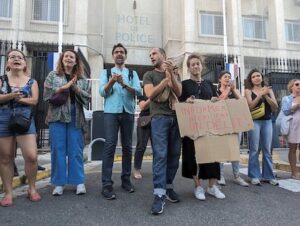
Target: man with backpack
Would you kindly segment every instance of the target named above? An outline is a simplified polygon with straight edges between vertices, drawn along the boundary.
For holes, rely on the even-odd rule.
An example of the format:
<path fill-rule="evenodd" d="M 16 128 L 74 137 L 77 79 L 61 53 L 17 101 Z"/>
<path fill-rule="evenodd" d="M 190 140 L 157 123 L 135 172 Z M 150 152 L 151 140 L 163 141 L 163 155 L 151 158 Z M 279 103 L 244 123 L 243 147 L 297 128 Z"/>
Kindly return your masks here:
<path fill-rule="evenodd" d="M 125 67 L 125 61 L 127 57 L 127 50 L 121 43 L 114 45 L 112 51 L 112 57 L 115 63 L 114 68 L 103 70 L 100 76 L 99 94 L 105 99 L 104 106 L 104 128 L 105 140 L 102 163 L 102 194 L 106 199 L 111 200 L 116 198 L 116 195 L 113 189 L 112 172 L 115 151 L 118 139 L 118 133 L 120 128 L 122 148 L 122 171 L 121 176 L 122 184 L 122 188 L 126 191 L 130 193 L 134 192 L 134 188 L 130 181 L 132 156 L 132 137 L 134 124 L 135 102 L 135 96 L 138 96 L 142 95 L 142 91 L 137 73 Z"/>

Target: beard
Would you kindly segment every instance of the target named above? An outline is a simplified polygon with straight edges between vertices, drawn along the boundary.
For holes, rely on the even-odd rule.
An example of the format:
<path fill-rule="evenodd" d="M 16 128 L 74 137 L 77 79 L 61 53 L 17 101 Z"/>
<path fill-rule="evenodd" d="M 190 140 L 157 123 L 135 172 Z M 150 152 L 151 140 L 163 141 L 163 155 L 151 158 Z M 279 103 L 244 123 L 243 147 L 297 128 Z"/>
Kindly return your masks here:
<path fill-rule="evenodd" d="M 122 57 L 123 58 L 116 58 L 115 63 L 118 65 L 123 65 L 125 61 L 126 60 Z"/>

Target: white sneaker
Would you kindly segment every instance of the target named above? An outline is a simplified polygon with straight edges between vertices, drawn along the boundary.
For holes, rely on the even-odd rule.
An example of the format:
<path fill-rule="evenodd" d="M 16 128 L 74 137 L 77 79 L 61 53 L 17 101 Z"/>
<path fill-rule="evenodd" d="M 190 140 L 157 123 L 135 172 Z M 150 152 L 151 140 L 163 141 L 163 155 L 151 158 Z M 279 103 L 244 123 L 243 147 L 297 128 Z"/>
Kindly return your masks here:
<path fill-rule="evenodd" d="M 275 179 L 273 179 L 269 181 L 270 184 L 274 186 L 278 186 L 279 184 L 279 182 Z"/>
<path fill-rule="evenodd" d="M 84 184 L 78 184 L 77 186 L 76 193 L 77 195 L 81 195 L 86 194 L 86 189 Z"/>
<path fill-rule="evenodd" d="M 200 200 L 204 200 L 206 199 L 205 195 L 205 191 L 204 190 L 201 186 L 197 186 L 194 191 L 195 197 Z"/>
<path fill-rule="evenodd" d="M 235 178 L 234 181 L 238 184 L 242 186 L 247 187 L 249 186 L 249 184 L 239 176 Z"/>
<path fill-rule="evenodd" d="M 63 187 L 61 186 L 56 186 L 53 191 L 52 194 L 54 196 L 61 196 L 63 193 Z"/>
<path fill-rule="evenodd" d="M 224 199 L 225 197 L 225 196 L 219 189 L 216 185 L 213 185 L 213 187 L 208 187 L 207 189 L 207 193 L 219 199 Z"/>
<path fill-rule="evenodd" d="M 225 186 L 226 184 L 225 179 L 222 175 L 220 179 L 220 180 L 217 181 L 218 184 L 221 185 Z"/>
<path fill-rule="evenodd" d="M 260 180 L 257 178 L 253 178 L 252 177 L 251 182 L 252 185 L 256 185 L 260 186 L 261 184 Z"/>

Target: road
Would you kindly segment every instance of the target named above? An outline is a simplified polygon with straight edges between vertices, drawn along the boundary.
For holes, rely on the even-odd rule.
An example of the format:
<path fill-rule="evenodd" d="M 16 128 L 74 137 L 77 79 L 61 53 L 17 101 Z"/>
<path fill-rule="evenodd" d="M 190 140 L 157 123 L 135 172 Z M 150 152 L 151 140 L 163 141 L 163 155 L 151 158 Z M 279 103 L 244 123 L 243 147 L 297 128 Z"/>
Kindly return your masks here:
<path fill-rule="evenodd" d="M 181 198 L 181 203 L 166 203 L 164 214 L 157 216 L 151 215 L 150 210 L 153 198 L 152 193 L 152 185 L 151 160 L 143 163 L 143 180 L 132 180 L 136 188 L 136 193 L 129 194 L 122 190 L 120 183 L 120 163 L 115 163 L 113 178 L 115 182 L 114 186 L 117 196 L 116 200 L 108 201 L 101 196 L 100 177 L 100 164 L 93 164 L 88 167 L 86 182 L 88 194 L 81 196 L 75 196 L 75 187 L 66 187 L 63 197 L 55 197 L 51 196 L 52 188 L 49 184 L 49 179 L 37 183 L 43 200 L 35 204 L 27 200 L 25 194 L 26 186 L 16 189 L 15 193 L 19 195 L 14 201 L 14 205 L 9 208 L 0 208 L 0 226 L 6 226 L 37 225 L 41 226 L 82 225 L 94 226 L 111 225 L 147 225 L 164 226 L 171 225 L 175 226 L 192 225 L 293 225 L 300 225 L 299 209 L 300 193 L 296 193 L 264 183 L 263 186 L 251 186 L 247 188 L 234 184 L 230 165 L 224 166 L 227 185 L 221 188 L 227 197 L 223 201 L 207 195 L 206 201 L 196 200 L 193 195 L 193 184 L 191 180 L 181 177 L 180 169 L 177 174 L 175 182 L 175 187 Z M 288 178 L 289 174 L 282 172 L 276 172 L 280 179 Z"/>

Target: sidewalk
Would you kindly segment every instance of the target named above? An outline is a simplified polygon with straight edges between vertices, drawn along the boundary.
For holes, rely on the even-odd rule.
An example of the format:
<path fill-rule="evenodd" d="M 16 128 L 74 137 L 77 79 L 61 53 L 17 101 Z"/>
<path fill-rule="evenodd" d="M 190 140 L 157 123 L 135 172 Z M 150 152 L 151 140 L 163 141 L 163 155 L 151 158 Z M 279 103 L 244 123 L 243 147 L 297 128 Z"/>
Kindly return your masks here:
<path fill-rule="evenodd" d="M 51 157 L 50 150 L 40 150 L 38 153 L 38 165 L 45 167 L 45 171 L 38 171 L 37 176 L 37 181 L 50 177 L 51 171 Z M 273 163 L 274 169 L 283 171 L 290 172 L 290 168 L 287 159 L 288 149 L 279 149 L 274 151 L 273 156 Z M 26 184 L 26 177 L 24 171 L 24 161 L 20 149 L 17 150 L 17 156 L 15 161 L 18 168 L 19 173 L 19 177 L 14 177 L 13 182 L 13 189 L 20 186 Z M 240 161 L 241 164 L 246 165 L 248 164 L 248 157 L 247 150 L 241 150 Z M 148 151 L 144 155 L 144 160 L 152 160 L 152 153 Z M 115 161 L 121 161 L 123 156 L 118 152 L 115 157 Z M 84 150 L 84 155 L 86 160 L 87 152 L 87 145 Z M 0 179 L 0 193 L 2 190 L 2 182 Z M 85 167 L 85 172 L 87 173 L 89 172 L 89 168 Z M 300 173 L 300 165 L 297 163 L 298 170 Z M 260 158 L 261 161 L 261 155 Z"/>

